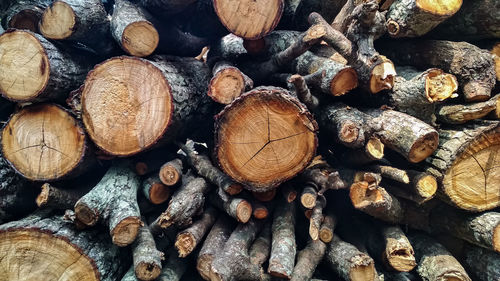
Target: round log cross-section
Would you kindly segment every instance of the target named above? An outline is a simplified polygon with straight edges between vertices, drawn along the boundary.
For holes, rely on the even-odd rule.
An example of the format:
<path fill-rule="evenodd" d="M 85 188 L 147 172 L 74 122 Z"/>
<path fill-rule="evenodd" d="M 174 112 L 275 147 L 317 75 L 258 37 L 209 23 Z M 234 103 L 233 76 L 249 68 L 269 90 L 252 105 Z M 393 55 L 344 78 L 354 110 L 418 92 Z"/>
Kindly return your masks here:
<path fill-rule="evenodd" d="M 305 107 L 282 88 L 259 87 L 243 95 L 228 106 L 217 116 L 216 143 L 216 157 L 222 169 L 235 180 L 246 185 L 248 189 L 259 192 L 270 190 L 282 182 L 294 176 L 305 168 L 314 155 L 317 144 L 316 131 L 317 125 Z"/>
<path fill-rule="evenodd" d="M 23 109 L 12 116 L 2 132 L 2 149 L 4 156 L 19 173 L 31 180 L 45 181 L 58 179 L 71 173 L 82 166 L 86 150 L 86 143 L 84 131 L 67 111 L 56 105 L 50 104 L 37 104 Z"/>

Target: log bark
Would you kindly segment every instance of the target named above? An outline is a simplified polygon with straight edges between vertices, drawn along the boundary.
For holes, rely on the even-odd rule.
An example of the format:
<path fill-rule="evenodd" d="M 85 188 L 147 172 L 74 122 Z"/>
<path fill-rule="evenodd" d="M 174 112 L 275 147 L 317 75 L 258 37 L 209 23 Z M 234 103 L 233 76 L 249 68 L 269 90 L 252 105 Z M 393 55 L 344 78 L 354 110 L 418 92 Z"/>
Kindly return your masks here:
<path fill-rule="evenodd" d="M 142 181 L 140 189 L 144 195 L 151 203 L 156 204 L 161 204 L 165 202 L 169 199 L 171 191 L 170 188 L 163 184 L 160 178 L 156 173 L 152 175 L 147 177 Z"/>
<path fill-rule="evenodd" d="M 326 243 L 330 243 L 332 241 L 334 233 L 334 229 L 335 229 L 337 223 L 337 219 L 333 213 L 327 211 L 326 215 L 324 217 L 323 221 L 319 230 L 319 238 L 322 242 Z"/>
<path fill-rule="evenodd" d="M 316 133 L 317 125 L 305 107 L 285 90 L 280 88 L 260 87 L 246 93 L 232 103 L 216 116 L 215 154 L 217 162 L 224 172 L 251 191 L 268 191 L 302 171 L 311 160 L 316 150 L 317 142 Z M 267 166 L 269 162 L 275 163 L 271 169 Z"/>
<path fill-rule="evenodd" d="M 382 258 L 393 270 L 404 272 L 408 272 L 412 270 L 416 265 L 414 254 L 414 250 L 408 239 L 400 227 L 396 226 L 392 226 L 388 227 L 382 227 L 381 230 L 382 237 L 384 241 L 385 248 L 382 254 Z"/>
<path fill-rule="evenodd" d="M 226 216 L 219 216 L 216 222 L 212 227 L 204 242 L 202 247 L 198 255 L 196 268 L 202 277 L 206 280 L 210 280 L 210 276 L 211 266 L 213 261 L 218 253 L 223 250 L 225 244 L 231 234 L 233 227 L 233 222 Z"/>
<path fill-rule="evenodd" d="M 179 254 L 179 257 L 183 258 L 187 256 L 193 252 L 193 251 L 212 227 L 215 222 L 217 218 L 218 212 L 215 208 L 209 207 L 203 212 L 202 216 L 189 227 L 186 229 L 178 233 L 176 239 L 175 246 Z"/>
<path fill-rule="evenodd" d="M 293 185 L 289 183 L 285 183 L 280 187 L 282 195 L 286 202 L 289 203 L 294 202 L 297 197 L 298 193 L 296 187 Z"/>
<path fill-rule="evenodd" d="M 210 187 L 204 179 L 200 177 L 195 177 L 192 175 L 185 175 L 183 178 L 183 184 L 172 197 L 166 210 L 158 217 L 157 222 L 160 227 L 167 228 L 173 225 L 181 226 L 187 226 L 192 224 L 193 217 L 201 213 L 206 194 L 210 191 Z"/>
<path fill-rule="evenodd" d="M 42 184 L 41 190 L 36 199 L 36 203 L 38 207 L 46 207 L 65 210 L 68 209 L 72 209 L 76 203 L 83 194 L 80 194 L 63 189 L 60 189 L 54 186 L 49 183 Z"/>
<path fill-rule="evenodd" d="M 260 1 L 237 3 L 226 0 L 213 0 L 213 4 L 216 12 L 223 25 L 232 33 L 245 39 L 258 39 L 263 37 L 273 30 L 277 25 L 283 13 L 284 0 L 270 1 L 272 2 L 259 0 Z"/>
<path fill-rule="evenodd" d="M 77 280 L 103 280 L 110 281 L 114 280 L 124 272 L 126 263 L 124 252 L 110 242 L 109 236 L 104 232 L 98 229 L 86 230 L 77 230 L 72 223 L 63 220 L 60 215 L 52 212 L 37 212 L 21 220 L 3 224 L 0 228 L 0 243 L 2 262 L 9 264 L 1 267 L 0 278 L 6 280 L 22 279 L 27 280 L 35 280 L 43 276 L 44 280 L 58 280 L 62 279 Z M 25 253 L 19 256 L 21 252 Z"/>
<path fill-rule="evenodd" d="M 440 122 L 448 124 L 462 124 L 472 120 L 479 119 L 483 118 L 491 112 L 500 112 L 500 95 L 495 95 L 495 96 L 486 101 L 469 104 L 461 105 L 462 104 L 454 105 L 442 105 L 437 107 L 436 112 L 437 117 Z"/>
<path fill-rule="evenodd" d="M 207 94 L 216 102 L 223 104 L 230 104 L 235 99 L 253 87 L 253 80 L 236 67 L 233 63 L 226 61 L 219 61 L 213 66 L 212 71 L 213 76 L 210 82 Z"/>
<path fill-rule="evenodd" d="M 422 0 L 407 0 L 403 1 L 397 1 L 391 5 L 387 14 L 387 29 L 389 34 L 394 37 L 418 37 L 423 35 L 430 31 L 438 25 L 458 12 L 462 4 L 462 0 L 448 1 L 438 1 L 430 2 Z"/>
<path fill-rule="evenodd" d="M 464 2 L 460 10 L 453 16 L 438 26 L 430 35 L 436 37 L 438 34 L 440 38 L 468 40 L 477 40 L 491 38 L 500 38 L 500 14 L 498 11 L 498 3 L 493 0 L 481 0 L 479 1 L 464 1 Z"/>
<path fill-rule="evenodd" d="M 295 215 L 296 211 L 295 202 L 289 203 L 282 202 L 276 208 L 273 218 L 272 229 L 272 247 L 269 262 L 268 273 L 276 277 L 289 279 L 293 271 L 295 263 L 296 248 L 295 233 Z"/>
<path fill-rule="evenodd" d="M 455 75 L 459 83 L 459 90 L 463 93 L 463 97 L 467 102 L 476 101 L 483 101 L 489 99 L 496 80 L 494 61 L 490 53 L 466 42 L 456 42 L 437 40 L 409 40 L 399 42 L 395 44 L 391 41 L 382 42 L 376 46 L 385 54 L 399 64 L 404 65 L 410 65 L 421 68 L 435 67 L 440 68 L 448 73 Z"/>
<path fill-rule="evenodd" d="M 470 245 L 466 245 L 464 249 L 464 254 L 463 261 L 464 265 L 473 277 L 477 278 L 476 280 L 484 281 L 493 280 L 497 280 L 500 276 L 500 254 L 489 251 L 482 248 L 476 247 Z"/>
<path fill-rule="evenodd" d="M 409 235 L 408 237 L 415 250 L 415 254 L 418 264 L 417 271 L 421 278 L 425 280 L 444 280 L 448 279 L 463 280 L 471 280 L 464 268 L 460 264 L 443 246 L 429 237 L 422 234 L 418 234 L 414 233 Z"/>
<path fill-rule="evenodd" d="M 28 30 L 32 32 L 37 32 L 39 31 L 38 27 L 42 14 L 45 9 L 52 1 L 46 0 L 39 1 L 37 0 L 25 0 L 23 1 L 16 1 L 16 3 L 12 3 L 5 11 L 2 8 L 3 13 L 1 17 L 2 19 L 2 26 L 6 29 L 13 28 L 20 29 L 24 29 Z"/>
<path fill-rule="evenodd" d="M 326 207 L 326 203 L 327 205 L 326 199 L 323 195 L 319 195 L 311 214 L 309 226 L 309 235 L 311 239 L 315 241 L 319 239 L 319 234 L 320 228 L 324 218 L 323 213 L 323 209 Z"/>
<path fill-rule="evenodd" d="M 107 172 L 98 184 L 88 193 L 78 200 L 74 207 L 76 217 L 79 221 L 88 226 L 92 226 L 101 221 L 108 226 L 113 243 L 121 247 L 127 246 L 133 242 L 137 236 L 142 223 L 140 219 L 139 208 L 137 202 L 137 192 L 140 185 L 138 176 L 131 169 L 128 162 L 120 162 L 114 164 Z"/>
<path fill-rule="evenodd" d="M 354 246 L 341 240 L 338 236 L 334 234 L 333 238 L 326 251 L 324 259 L 328 267 L 332 269 L 336 273 L 345 280 L 360 281 L 371 281 L 376 280 L 376 272 L 373 259 L 361 252 Z"/>
<path fill-rule="evenodd" d="M 249 250 L 250 262 L 256 265 L 261 266 L 269 259 L 271 248 L 272 239 L 271 236 L 271 221 L 266 221 L 262 229 L 250 248 Z"/>
<path fill-rule="evenodd" d="M 41 36 L 25 30 L 16 30 L 12 29 L 3 33 L 0 37 L 0 43 L 3 47 L 4 51 L 3 55 L 0 60 L 0 65 L 3 70 L 0 76 L 0 91 L 5 98 L 17 102 L 37 102 L 49 100 L 61 100 L 65 99 L 69 91 L 79 86 L 83 81 L 90 68 L 89 60 L 80 55 L 75 54 L 56 46 Z"/>
<path fill-rule="evenodd" d="M 302 191 L 300 198 L 300 203 L 301 201 L 302 206 L 308 209 L 313 209 L 316 204 L 317 194 L 318 196 L 317 191 L 315 187 L 308 185 L 306 185 Z"/>
<path fill-rule="evenodd" d="M 219 209 L 225 212 L 231 217 L 235 219 L 239 222 L 244 223 L 248 222 L 252 215 L 252 206 L 247 200 L 237 197 L 232 196 L 228 194 L 219 187 L 216 191 L 210 194 L 211 203 Z"/>
<path fill-rule="evenodd" d="M 176 158 L 172 160 L 167 162 L 161 166 L 158 174 L 160 179 L 163 184 L 169 187 L 172 187 L 176 185 L 180 182 L 181 182 L 182 176 L 183 165 L 182 160 L 178 159 L 180 158 Z"/>
<path fill-rule="evenodd" d="M 437 194 L 458 208 L 472 211 L 484 211 L 500 206 L 500 196 L 497 191 L 496 183 L 499 176 L 499 168 L 493 164 L 498 162 L 496 151 L 500 143 L 500 127 L 498 121 L 475 122 L 459 128 L 441 129 L 439 133 L 440 144 L 434 154 L 426 160 L 427 171 L 436 177 L 441 184 Z"/>
<path fill-rule="evenodd" d="M 184 259 L 178 257 L 172 248 L 168 253 L 167 262 L 163 266 L 162 270 L 160 274 L 156 280 L 159 281 L 180 281 L 190 265 L 191 264 Z"/>
<path fill-rule="evenodd" d="M 132 245 L 133 261 L 133 266 L 135 275 L 138 279 L 147 281 L 154 280 L 159 276 L 162 269 L 161 261 L 164 259 L 163 253 L 158 250 L 152 235 L 147 225 L 143 225 L 139 230 L 138 234 L 136 239 Z"/>
<path fill-rule="evenodd" d="M 114 46 L 110 31 L 110 22 L 106 11 L 101 1 L 97 0 L 57 0 L 52 3 L 44 11 L 40 20 L 39 27 L 41 34 L 46 38 L 54 40 L 65 40 L 79 42 L 94 50 L 97 53 L 105 56 L 112 53 Z"/>
<path fill-rule="evenodd" d="M 295 281 L 310 280 L 314 273 L 317 266 L 323 258 L 325 254 L 327 246 L 326 244 L 319 240 L 315 241 L 314 240 L 310 240 L 305 248 L 298 253 L 297 259 L 297 263 L 295 266 L 292 274 L 290 280 Z"/>
<path fill-rule="evenodd" d="M 82 110 L 82 118 L 88 133 L 98 147 L 109 154 L 119 156 L 130 156 L 149 148 L 161 140 L 165 142 L 186 134 L 188 129 L 192 132 L 204 126 L 208 121 L 206 117 L 211 111 L 210 99 L 205 95 L 206 87 L 209 77 L 208 67 L 195 59 L 157 56 L 151 57 L 147 60 L 133 57 L 122 57 L 112 58 L 96 66 L 89 74 L 83 86 L 81 98 Z M 128 114 L 123 115 L 124 108 Z M 111 81 L 109 77 L 116 77 Z M 148 121 L 157 120 L 153 123 Z"/>
<path fill-rule="evenodd" d="M 36 104 L 24 108 L 12 115 L 2 132 L 2 150 L 5 158 L 17 172 L 27 179 L 37 181 L 48 181 L 77 176 L 90 168 L 94 162 L 91 148 L 81 124 L 65 109 L 55 104 Z"/>

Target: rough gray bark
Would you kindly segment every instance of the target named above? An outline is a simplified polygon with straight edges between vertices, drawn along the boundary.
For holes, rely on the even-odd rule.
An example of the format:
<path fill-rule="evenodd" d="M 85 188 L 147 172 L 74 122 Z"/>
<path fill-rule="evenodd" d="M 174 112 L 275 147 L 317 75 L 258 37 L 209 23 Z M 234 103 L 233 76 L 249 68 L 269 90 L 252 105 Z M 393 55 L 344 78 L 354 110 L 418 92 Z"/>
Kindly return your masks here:
<path fill-rule="evenodd" d="M 212 227 L 215 222 L 217 218 L 218 213 L 216 209 L 210 207 L 203 211 L 202 216 L 189 227 L 179 232 L 176 239 L 175 246 L 179 254 L 179 257 L 183 258 L 189 255 L 197 246 L 202 240 Z"/>
<path fill-rule="evenodd" d="M 142 224 L 140 217 L 139 208 L 137 202 L 137 194 L 140 183 L 138 177 L 129 166 L 127 161 L 116 163 L 112 166 L 97 185 L 88 193 L 78 200 L 75 206 L 75 210 L 76 218 L 85 225 L 91 226 L 95 225 L 98 221 L 102 221 L 107 224 L 114 244 L 122 247 L 131 244 L 135 239 Z"/>
<path fill-rule="evenodd" d="M 295 219 L 296 207 L 295 202 L 287 203 L 280 200 L 280 204 L 276 207 L 273 218 L 272 231 L 272 247 L 269 262 L 268 273 L 274 276 L 282 278 L 290 278 L 295 264 L 296 247 L 295 234 Z"/>
<path fill-rule="evenodd" d="M 298 253 L 297 258 L 297 263 L 295 266 L 292 274 L 290 280 L 295 281 L 310 280 L 314 273 L 317 266 L 323 258 L 325 254 L 327 246 L 326 244 L 319 240 L 310 240 L 305 248 Z"/>
<path fill-rule="evenodd" d="M 150 231 L 148 226 L 145 225 L 140 228 L 136 239 L 132 245 L 133 261 L 133 266 L 136 277 L 141 280 L 153 280 L 159 276 L 162 269 L 161 261 L 163 260 L 163 253 L 157 250 L 156 244 Z"/>
<path fill-rule="evenodd" d="M 265 222 L 263 228 L 260 232 L 258 236 L 253 243 L 249 250 L 250 262 L 259 266 L 262 266 L 268 259 L 270 255 L 272 239 L 271 241 L 271 224 L 270 220 Z"/>
<path fill-rule="evenodd" d="M 156 280 L 159 281 L 179 281 L 187 270 L 191 263 L 177 256 L 175 250 L 172 249 L 167 252 L 167 261 L 163 266 L 162 270 L 160 274 Z"/>
<path fill-rule="evenodd" d="M 142 181 L 141 186 L 141 190 L 144 195 L 151 203 L 156 204 L 160 204 L 168 200 L 171 192 L 169 188 L 162 183 L 158 174 L 154 174 L 147 177 Z"/>
<path fill-rule="evenodd" d="M 474 280 L 484 281 L 497 280 L 500 278 L 500 254 L 489 251 L 482 248 L 469 245 L 464 246 L 463 260 L 464 266 L 473 277 L 478 278 Z"/>

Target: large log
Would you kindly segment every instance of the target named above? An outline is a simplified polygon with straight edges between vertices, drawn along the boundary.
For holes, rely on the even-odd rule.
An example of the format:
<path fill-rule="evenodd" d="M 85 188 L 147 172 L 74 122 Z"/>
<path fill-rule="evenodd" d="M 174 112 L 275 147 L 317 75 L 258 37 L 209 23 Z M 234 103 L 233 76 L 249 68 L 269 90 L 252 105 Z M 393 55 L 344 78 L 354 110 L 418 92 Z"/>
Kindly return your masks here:
<path fill-rule="evenodd" d="M 463 252 L 463 262 L 466 269 L 470 272 L 471 276 L 477 278 L 476 280 L 484 281 L 497 280 L 500 278 L 500 254 L 492 252 L 482 248 L 469 245 L 465 245 Z"/>
<path fill-rule="evenodd" d="M 65 177 L 75 176 L 85 171 L 94 162 L 85 133 L 79 122 L 60 106 L 53 104 L 37 104 L 25 108 L 12 115 L 2 132 L 2 149 L 5 159 L 24 177 L 31 180 L 42 181 L 56 180 Z"/>
<path fill-rule="evenodd" d="M 30 101 L 35 102 L 58 99 L 58 100 L 65 99 L 69 91 L 79 86 L 85 78 L 90 66 L 88 58 L 84 59 L 81 55 L 71 54 L 48 41 L 40 35 L 24 30 L 12 30 L 4 32 L 0 37 L 0 45 L 2 45 L 2 55 L 0 58 L 0 66 L 3 70 L 0 74 L 0 91 L 4 97 L 10 100 L 18 102 L 25 102 Z"/>
<path fill-rule="evenodd" d="M 472 123 L 463 127 L 438 130 L 440 143 L 438 149 L 427 160 L 427 171 L 434 175 L 441 183 L 438 195 L 450 202 L 456 207 L 471 211 L 484 211 L 500 206 L 500 196 L 497 183 L 500 176 L 500 170 L 498 164 L 498 149 L 500 145 L 500 127 L 498 121 L 486 121 Z"/>
<path fill-rule="evenodd" d="M 112 281 L 123 274 L 126 264 L 126 253 L 111 243 L 109 236 L 102 229 L 84 230 L 77 230 L 73 224 L 62 219 L 60 215 L 49 212 L 38 212 L 19 221 L 14 221 L 0 226 L 0 253 L 1 261 L 0 280 L 38 280 L 42 278 L 46 280 L 93 280 Z"/>
<path fill-rule="evenodd" d="M 262 192 L 273 189 L 282 182 L 287 180 L 296 175 L 306 167 L 314 155 L 317 144 L 316 131 L 317 125 L 305 107 L 285 90 L 280 88 L 259 87 L 241 96 L 217 115 L 215 141 L 216 145 L 215 152 L 216 158 L 222 170 L 237 181 L 244 184 L 249 190 Z M 274 163 L 270 167 L 268 163 Z"/>
<path fill-rule="evenodd" d="M 88 133 L 95 143 L 106 153 L 119 156 L 130 156 L 151 147 L 159 141 L 171 140 L 187 131 L 191 132 L 197 128 L 201 128 L 209 121 L 206 117 L 210 111 L 210 100 L 205 94 L 209 76 L 209 70 L 206 65 L 194 59 L 154 56 L 147 60 L 131 57 L 114 57 L 98 65 L 89 73 L 81 90 L 82 118 Z"/>

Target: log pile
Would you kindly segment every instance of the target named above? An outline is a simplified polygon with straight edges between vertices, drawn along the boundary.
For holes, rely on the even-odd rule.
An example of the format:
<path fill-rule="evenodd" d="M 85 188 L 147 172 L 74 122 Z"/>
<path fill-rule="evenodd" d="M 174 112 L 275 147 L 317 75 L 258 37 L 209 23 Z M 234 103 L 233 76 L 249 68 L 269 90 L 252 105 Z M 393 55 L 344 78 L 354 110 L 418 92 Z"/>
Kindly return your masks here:
<path fill-rule="evenodd" d="M 363 280 L 500 280 L 500 91 L 500 6 L 493 0 L 462 1 L 458 0 L 276 0 L 272 1 L 196 0 L 9 0 L 0 2 L 0 123 L 0 280 L 219 280 Z"/>

